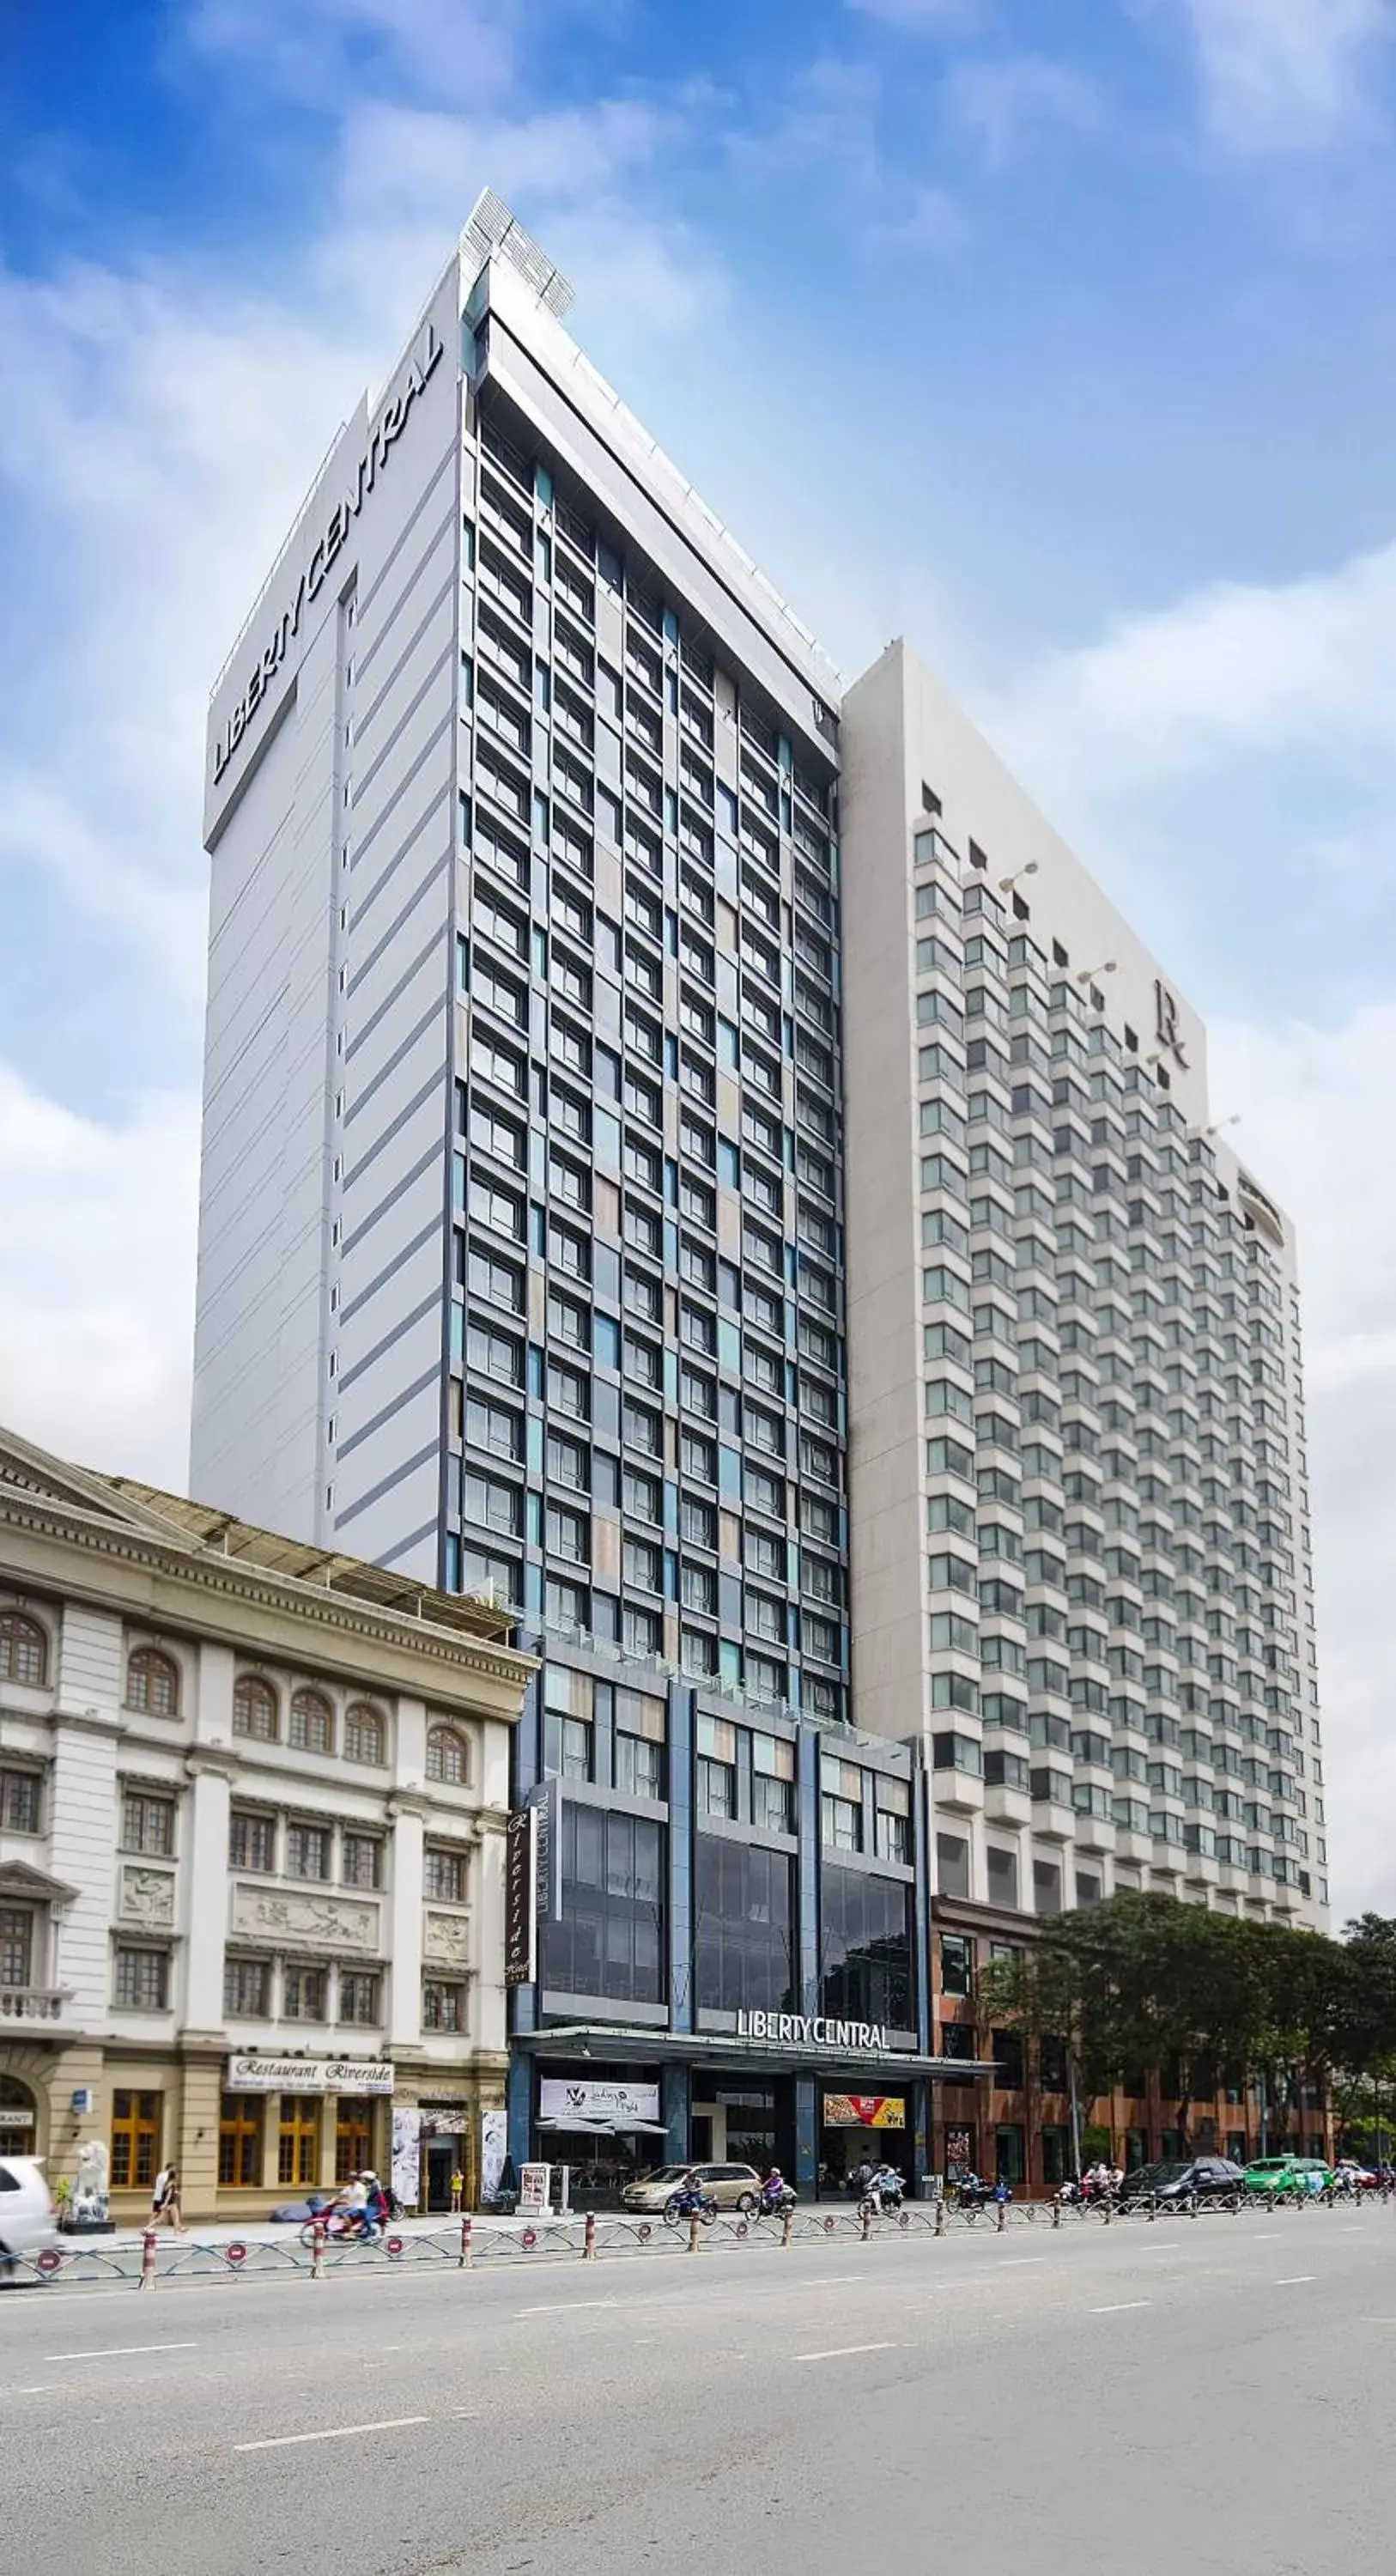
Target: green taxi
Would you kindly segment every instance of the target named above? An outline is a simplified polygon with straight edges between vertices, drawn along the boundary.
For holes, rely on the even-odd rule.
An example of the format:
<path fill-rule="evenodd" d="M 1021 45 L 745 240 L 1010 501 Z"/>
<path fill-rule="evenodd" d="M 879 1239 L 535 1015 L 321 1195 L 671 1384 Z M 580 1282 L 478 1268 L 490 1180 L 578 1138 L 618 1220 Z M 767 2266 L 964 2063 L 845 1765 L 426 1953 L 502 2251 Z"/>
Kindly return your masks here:
<path fill-rule="evenodd" d="M 1332 2169 L 1322 2160 L 1289 2154 L 1280 2154 L 1253 2160 L 1244 2170 L 1244 2185 L 1248 2193 L 1274 2201 L 1318 2196 L 1331 2187 L 1335 2180 Z"/>

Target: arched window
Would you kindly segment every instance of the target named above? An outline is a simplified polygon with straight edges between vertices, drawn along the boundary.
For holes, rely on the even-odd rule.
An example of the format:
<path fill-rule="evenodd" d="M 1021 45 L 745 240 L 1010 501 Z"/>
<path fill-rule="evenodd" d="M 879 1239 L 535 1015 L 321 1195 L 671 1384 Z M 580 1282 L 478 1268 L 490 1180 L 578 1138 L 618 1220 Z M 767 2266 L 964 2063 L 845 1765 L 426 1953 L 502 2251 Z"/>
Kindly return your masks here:
<path fill-rule="evenodd" d="M 279 1731 L 277 1698 L 270 1685 L 259 1676 L 243 1675 L 235 1683 L 233 1702 L 233 1728 L 236 1735 L 264 1742 L 275 1742 Z"/>
<path fill-rule="evenodd" d="M 0 1612 L 0 1679 L 34 1687 L 43 1687 L 47 1677 L 48 1643 L 46 1633 L 39 1623 L 16 1611 Z"/>
<path fill-rule="evenodd" d="M 289 1743 L 293 1748 L 327 1754 L 333 1751 L 334 1718 L 330 1703 L 320 1691 L 306 1688 L 298 1690 L 291 1700 Z"/>
<path fill-rule="evenodd" d="M 351 1706 L 345 1716 L 343 1746 L 345 1758 L 350 1761 L 380 1766 L 384 1759 L 385 1730 L 382 1715 L 374 1708 L 362 1702 Z"/>
<path fill-rule="evenodd" d="M 427 1779 L 451 1785 L 464 1785 L 468 1778 L 468 1752 L 464 1739 L 454 1728 L 437 1725 L 428 1731 L 426 1769 Z"/>
<path fill-rule="evenodd" d="M 141 1648 L 132 1653 L 128 1663 L 126 1701 L 130 1709 L 167 1718 L 177 1717 L 179 1711 L 179 1671 L 173 1659 L 156 1648 Z"/>

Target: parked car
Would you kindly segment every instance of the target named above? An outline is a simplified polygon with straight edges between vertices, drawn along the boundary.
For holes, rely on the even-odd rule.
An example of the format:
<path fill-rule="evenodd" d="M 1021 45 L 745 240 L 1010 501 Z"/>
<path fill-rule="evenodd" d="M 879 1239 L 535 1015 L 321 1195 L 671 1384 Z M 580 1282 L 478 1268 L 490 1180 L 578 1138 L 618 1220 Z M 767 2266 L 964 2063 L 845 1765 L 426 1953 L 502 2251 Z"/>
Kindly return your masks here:
<path fill-rule="evenodd" d="M 1156 2198 L 1162 2205 L 1175 2205 L 1192 2199 L 1209 2200 L 1239 2197 L 1246 2183 L 1242 2166 L 1220 2156 L 1208 2155 L 1185 2159 L 1160 2160 L 1136 2169 L 1127 2175 L 1119 2195 L 1122 2209 L 1139 2199 Z"/>
<path fill-rule="evenodd" d="M 761 2177 L 753 2165 L 742 2163 L 699 2163 L 691 2165 L 669 2164 L 639 2176 L 622 2191 L 621 2206 L 631 2212 L 660 2215 L 687 2176 L 695 2175 L 704 2194 L 715 2200 L 719 2211 L 736 2210 L 748 2215 L 756 2210 L 761 2192 Z"/>
<path fill-rule="evenodd" d="M 32 2158 L 0 2153 L 0 2280 L 12 2276 L 16 2258 L 29 2259 L 58 2243 L 54 2204 L 40 2164 Z"/>
<path fill-rule="evenodd" d="M 1300 2199 L 1326 2190 L 1334 2180 L 1332 2169 L 1322 2160 L 1283 2154 L 1254 2160 L 1245 2169 L 1245 2186 L 1248 2192 L 1272 2200 Z"/>

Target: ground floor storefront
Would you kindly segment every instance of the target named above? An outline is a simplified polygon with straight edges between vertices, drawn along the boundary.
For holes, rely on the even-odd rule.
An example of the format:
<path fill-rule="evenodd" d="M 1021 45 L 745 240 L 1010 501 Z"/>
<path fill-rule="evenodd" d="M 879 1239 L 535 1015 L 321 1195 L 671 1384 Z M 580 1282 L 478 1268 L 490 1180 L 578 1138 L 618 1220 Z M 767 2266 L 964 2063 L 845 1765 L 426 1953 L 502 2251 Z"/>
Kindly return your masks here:
<path fill-rule="evenodd" d="M 864 2160 L 895 2166 L 913 2191 L 929 2171 L 931 2061 L 898 2051 L 850 2056 L 814 2045 L 773 2048 L 705 2036 L 574 2028 L 523 2035 L 517 2040 L 509 2078 L 509 2152 L 517 2171 L 525 2162 L 568 2166 L 571 2205 L 580 2208 L 616 2206 L 627 2183 L 663 2163 L 743 2164 L 764 2173 L 776 2164 L 804 2198 L 840 2197 Z"/>
<path fill-rule="evenodd" d="M 230 2053 L 224 2044 L 137 2053 L 76 2040 L 46 2044 L 0 2043 L 0 2147 L 43 2158 L 50 2185 L 61 2200 L 83 2174 L 104 2173 L 114 2220 L 127 2224 L 148 2212 L 155 2175 L 172 2163 L 179 2172 L 184 2219 L 254 2219 L 370 2169 L 392 2183 L 405 2207 L 441 2212 L 478 2205 L 503 2157 L 504 2063 L 497 2057 L 470 2059 L 458 2070 L 410 2058 L 337 2060 L 300 2053 L 281 2058 Z"/>

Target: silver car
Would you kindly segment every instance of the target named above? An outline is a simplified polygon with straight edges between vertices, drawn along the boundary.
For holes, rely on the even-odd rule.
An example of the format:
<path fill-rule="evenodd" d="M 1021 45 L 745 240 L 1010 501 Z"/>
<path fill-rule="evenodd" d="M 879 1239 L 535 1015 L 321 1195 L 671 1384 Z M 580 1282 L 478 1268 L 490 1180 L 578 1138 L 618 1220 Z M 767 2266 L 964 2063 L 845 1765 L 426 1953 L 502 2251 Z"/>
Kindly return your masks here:
<path fill-rule="evenodd" d="M 735 2210 L 747 2215 L 757 2207 L 762 2179 L 755 2168 L 746 2163 L 700 2163 L 692 2164 L 670 2164 L 642 2176 L 624 2188 L 621 2205 L 628 2211 L 661 2215 L 672 2197 L 688 2177 L 695 2177 L 702 2191 L 715 2201 L 719 2210 Z"/>

